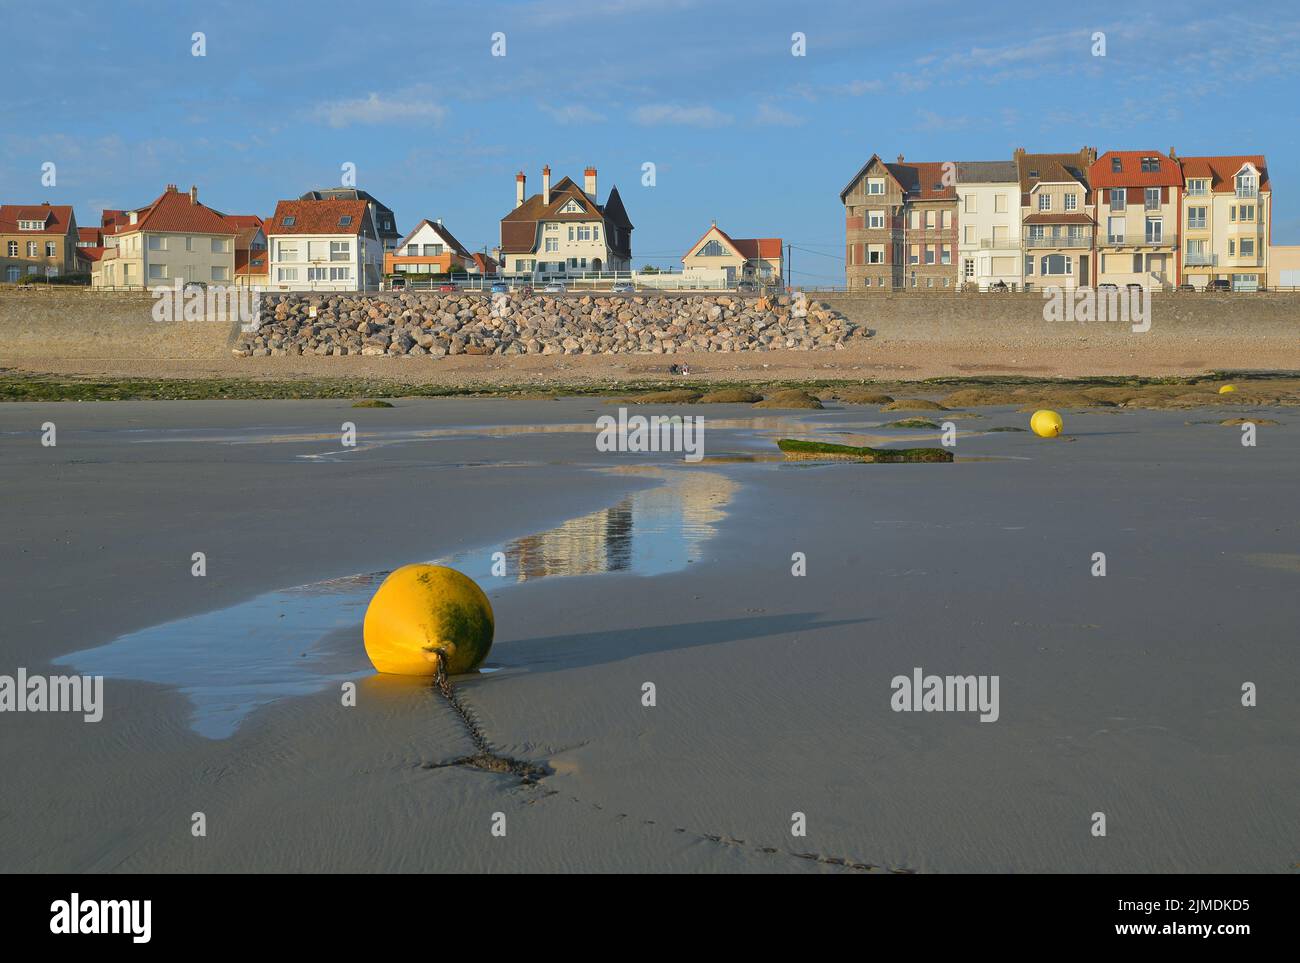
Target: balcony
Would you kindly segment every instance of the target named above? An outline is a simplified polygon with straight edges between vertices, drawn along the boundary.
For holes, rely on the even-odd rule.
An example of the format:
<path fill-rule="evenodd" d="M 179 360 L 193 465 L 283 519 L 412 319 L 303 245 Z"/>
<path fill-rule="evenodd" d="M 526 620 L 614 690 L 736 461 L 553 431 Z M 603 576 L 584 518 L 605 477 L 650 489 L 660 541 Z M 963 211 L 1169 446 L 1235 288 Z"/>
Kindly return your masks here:
<path fill-rule="evenodd" d="M 1126 247 L 1135 248 L 1144 247 L 1171 248 L 1177 245 L 1177 235 L 1173 233 L 1165 233 L 1159 236 L 1148 234 L 1136 233 L 1131 235 L 1127 234 L 1114 235 L 1108 234 L 1103 241 L 1099 241 L 1099 246 L 1114 247 Z"/>
<path fill-rule="evenodd" d="M 1026 234 L 1023 238 L 1022 246 L 1029 249 L 1086 248 L 1092 248 L 1092 234 L 1078 235 L 1060 235 L 1048 234 L 1040 235 Z"/>
<path fill-rule="evenodd" d="M 979 243 L 979 249 L 990 250 L 1016 250 L 1021 247 L 1020 243 L 1016 240 L 1012 238 L 982 238 Z"/>
<path fill-rule="evenodd" d="M 1257 198 L 1258 192 L 1256 188 L 1246 188 L 1238 187 L 1235 192 L 1235 196 L 1239 199 L 1252 199 Z"/>
<path fill-rule="evenodd" d="M 1207 252 L 1185 252 L 1184 257 L 1184 264 L 1187 266 L 1217 266 L 1217 255 Z"/>

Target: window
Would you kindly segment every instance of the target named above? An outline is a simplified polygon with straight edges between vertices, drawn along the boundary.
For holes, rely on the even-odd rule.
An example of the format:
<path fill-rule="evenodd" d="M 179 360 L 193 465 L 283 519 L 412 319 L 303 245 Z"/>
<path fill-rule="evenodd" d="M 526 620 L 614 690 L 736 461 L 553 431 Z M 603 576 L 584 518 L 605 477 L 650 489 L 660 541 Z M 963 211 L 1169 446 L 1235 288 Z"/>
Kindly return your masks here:
<path fill-rule="evenodd" d="M 149 266 L 148 276 L 150 280 L 163 280 L 169 278 L 168 267 L 166 264 L 151 263 Z"/>
<path fill-rule="evenodd" d="M 350 267 L 329 267 L 329 279 L 332 281 L 349 281 L 352 277 L 352 271 Z"/>
<path fill-rule="evenodd" d="M 407 256 L 418 256 L 419 252 L 419 245 L 415 244 L 408 244 L 406 252 Z"/>
<path fill-rule="evenodd" d="M 1188 217 L 1188 221 L 1187 225 L 1189 230 L 1202 230 L 1206 228 L 1206 207 L 1190 207 L 1187 209 Z"/>
<path fill-rule="evenodd" d="M 1040 275 L 1055 275 L 1060 276 L 1073 274 L 1073 258 L 1069 255 L 1054 254 L 1040 257 L 1039 271 Z"/>
<path fill-rule="evenodd" d="M 915 244 L 910 245 L 909 258 L 909 264 L 914 265 L 918 264 L 920 259 L 920 246 Z"/>
<path fill-rule="evenodd" d="M 298 260 L 298 248 L 296 243 L 281 242 L 277 242 L 278 254 L 278 260 L 285 261 Z M 297 280 L 296 276 L 292 279 Z"/>
<path fill-rule="evenodd" d="M 296 221 L 296 216 L 292 215 L 288 215 L 283 218 L 283 225 L 286 227 L 291 227 L 295 225 Z M 296 277 L 292 279 L 296 280 Z"/>
<path fill-rule="evenodd" d="M 969 193 L 964 196 L 964 211 L 969 214 L 977 213 L 977 194 Z"/>
<path fill-rule="evenodd" d="M 6 279 L 10 282 L 17 282 L 21 276 L 21 269 L 16 266 L 9 266 L 6 271 Z"/>
<path fill-rule="evenodd" d="M 576 200 L 571 200 L 561 208 L 560 213 L 583 213 L 584 209 L 579 204 Z"/>
<path fill-rule="evenodd" d="M 351 241 L 330 241 L 330 261 L 346 261 L 351 259 Z"/>
<path fill-rule="evenodd" d="M 885 227 L 885 214 L 883 210 L 871 210 L 868 216 L 868 227 L 874 229 L 881 229 Z"/>
<path fill-rule="evenodd" d="M 1029 228 L 1029 237 L 1031 241 L 1036 241 L 1040 242 L 1045 240 L 1045 225 L 1031 225 Z"/>
<path fill-rule="evenodd" d="M 1124 243 L 1125 231 L 1125 219 L 1122 217 L 1109 217 L 1107 223 L 1107 235 L 1108 243 L 1115 244 L 1120 244 Z"/>
<path fill-rule="evenodd" d="M 578 260 L 575 256 L 568 259 L 568 266 L 572 268 L 576 268 L 578 264 Z"/>
<path fill-rule="evenodd" d="M 307 281 L 322 281 L 327 280 L 328 274 L 328 269 L 323 267 L 309 267 L 307 271 Z"/>
<path fill-rule="evenodd" d="M 866 194 L 870 196 L 881 196 L 885 194 L 885 182 L 884 178 L 868 178 L 866 185 Z"/>
<path fill-rule="evenodd" d="M 1051 211 L 1051 195 L 1043 193 L 1038 196 L 1038 211 Z"/>
<path fill-rule="evenodd" d="M 149 235 L 147 242 L 148 249 L 152 251 L 163 251 L 167 250 L 167 238 L 155 235 Z"/>
<path fill-rule="evenodd" d="M 936 263 L 936 245 L 925 245 L 925 264 L 932 265 Z"/>
<path fill-rule="evenodd" d="M 884 264 L 884 245 L 869 245 L 867 253 L 868 254 L 867 261 L 870 264 Z"/>
<path fill-rule="evenodd" d="M 1257 179 L 1255 175 L 1250 173 L 1243 173 L 1236 175 L 1235 179 L 1236 191 L 1236 196 L 1240 198 L 1245 197 L 1252 197 L 1256 196 L 1257 188 Z"/>
<path fill-rule="evenodd" d="M 1132 273 L 1141 273 L 1143 270 L 1143 257 L 1141 253 L 1135 253 L 1132 257 Z"/>
<path fill-rule="evenodd" d="M 57 243 L 53 241 L 46 241 L 46 250 L 45 252 L 47 257 L 53 257 L 57 256 Z"/>
<path fill-rule="evenodd" d="M 1145 223 L 1145 229 L 1146 243 L 1151 244 L 1158 244 L 1162 242 L 1163 238 L 1163 223 L 1161 219 L 1147 217 Z"/>
<path fill-rule="evenodd" d="M 920 213 L 916 210 L 912 210 L 910 213 L 910 228 L 913 230 L 918 230 L 920 226 Z"/>
<path fill-rule="evenodd" d="M 39 247 L 38 242 L 32 241 L 27 242 L 27 256 L 33 258 L 38 256 Z"/>
<path fill-rule="evenodd" d="M 597 242 L 600 241 L 600 226 L 592 226 L 592 240 Z"/>
<path fill-rule="evenodd" d="M 1110 189 L 1109 194 L 1109 202 L 1110 208 L 1114 211 L 1126 211 L 1126 189 Z"/>
<path fill-rule="evenodd" d="M 940 263 L 944 265 L 949 265 L 952 263 L 951 254 L 951 246 L 944 244 L 946 245 L 940 245 Z"/>
<path fill-rule="evenodd" d="M 713 239 L 708 242 L 697 252 L 697 256 L 712 257 L 726 256 L 728 253 L 719 240 Z"/>
<path fill-rule="evenodd" d="M 1142 157 L 1140 163 L 1142 172 L 1159 172 L 1160 168 L 1160 157 Z"/>
<path fill-rule="evenodd" d="M 1228 254 L 1231 256 L 1235 256 L 1236 250 L 1235 239 L 1229 238 L 1228 241 Z"/>
<path fill-rule="evenodd" d="M 285 281 L 292 281 L 296 282 L 298 279 L 298 268 L 278 268 L 277 279 L 282 282 Z"/>
<path fill-rule="evenodd" d="M 43 230 L 45 225 L 45 221 L 27 220 L 21 220 L 19 223 L 19 230 L 31 230 L 36 231 Z"/>
<path fill-rule="evenodd" d="M 941 225 L 943 230 L 946 231 L 950 230 L 952 226 L 952 211 L 944 210 L 941 214 Z"/>
<path fill-rule="evenodd" d="M 559 239 L 556 237 L 546 237 L 544 240 L 544 251 L 547 253 L 554 253 L 559 251 Z"/>
<path fill-rule="evenodd" d="M 194 239 L 189 236 L 184 237 L 185 245 L 185 252 L 191 252 L 195 249 L 193 243 Z"/>
<path fill-rule="evenodd" d="M 926 288 L 933 288 L 934 277 L 926 277 Z"/>
<path fill-rule="evenodd" d="M 994 209 L 995 213 L 1006 213 L 1008 208 L 1008 200 L 1006 195 L 1000 194 L 994 196 Z"/>
<path fill-rule="evenodd" d="M 1255 205 L 1240 205 L 1240 211 L 1239 220 L 1245 222 L 1253 222 L 1255 219 Z"/>
<path fill-rule="evenodd" d="M 213 266 L 211 269 L 211 280 L 216 281 L 229 281 L 229 268 L 222 266 Z"/>
<path fill-rule="evenodd" d="M 230 240 L 225 238 L 212 238 L 211 243 L 211 253 L 228 253 L 230 250 Z"/>
<path fill-rule="evenodd" d="M 339 227 L 344 228 L 349 227 L 352 222 L 352 215 L 344 215 L 339 218 Z"/>
<path fill-rule="evenodd" d="M 441 256 L 444 252 L 444 246 L 441 244 L 428 244 L 423 247 L 424 256 L 431 257 Z M 548 239 L 551 240 L 559 240 L 557 239 Z"/>
<path fill-rule="evenodd" d="M 1074 193 L 1069 193 L 1064 196 L 1064 210 L 1068 212 L 1077 211 L 1078 195 Z"/>
<path fill-rule="evenodd" d="M 1197 178 L 1187 180 L 1186 185 L 1186 193 L 1190 196 L 1207 196 L 1209 192 L 1209 180 L 1205 178 Z"/>
<path fill-rule="evenodd" d="M 1112 173 L 1122 173 L 1122 158 L 1119 156 L 1112 157 L 1111 166 Z"/>
<path fill-rule="evenodd" d="M 925 226 L 926 230 L 933 230 L 936 226 L 936 212 L 933 210 L 927 210 L 925 213 Z"/>
<path fill-rule="evenodd" d="M 1242 238 L 1240 241 L 1240 255 L 1244 257 L 1253 257 L 1255 253 L 1255 242 L 1253 238 Z"/>
<path fill-rule="evenodd" d="M 1146 187 L 1144 193 L 1144 210 L 1159 210 L 1161 201 L 1161 189 L 1158 187 Z"/>
<path fill-rule="evenodd" d="M 19 250 L 19 242 L 10 240 L 7 245 L 7 256 L 12 257 L 17 257 Z"/>
<path fill-rule="evenodd" d="M 970 244 L 974 244 L 974 228 L 971 224 L 964 225 L 963 239 L 963 243 Z"/>

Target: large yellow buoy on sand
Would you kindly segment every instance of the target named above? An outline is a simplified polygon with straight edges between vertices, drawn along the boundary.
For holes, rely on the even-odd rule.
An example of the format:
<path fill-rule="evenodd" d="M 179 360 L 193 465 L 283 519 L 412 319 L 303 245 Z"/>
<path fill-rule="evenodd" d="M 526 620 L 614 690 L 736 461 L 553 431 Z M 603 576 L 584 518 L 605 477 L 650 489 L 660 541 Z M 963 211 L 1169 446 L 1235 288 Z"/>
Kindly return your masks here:
<path fill-rule="evenodd" d="M 437 675 L 440 660 L 449 676 L 473 670 L 485 660 L 494 636 L 494 617 L 488 598 L 473 580 L 452 568 L 427 564 L 411 564 L 395 570 L 385 579 L 369 603 L 364 620 L 363 635 L 366 652 L 378 672 L 426 676 Z"/>
<path fill-rule="evenodd" d="M 1218 391 L 1219 394 L 1223 394 L 1235 392 L 1237 390 L 1235 386 L 1230 384 L 1227 384 L 1220 387 Z"/>
<path fill-rule="evenodd" d="M 1061 416 L 1055 411 L 1043 409 L 1035 412 L 1031 417 L 1030 426 L 1033 432 L 1041 437 L 1050 438 L 1058 436 L 1063 428 L 1063 422 Z"/>

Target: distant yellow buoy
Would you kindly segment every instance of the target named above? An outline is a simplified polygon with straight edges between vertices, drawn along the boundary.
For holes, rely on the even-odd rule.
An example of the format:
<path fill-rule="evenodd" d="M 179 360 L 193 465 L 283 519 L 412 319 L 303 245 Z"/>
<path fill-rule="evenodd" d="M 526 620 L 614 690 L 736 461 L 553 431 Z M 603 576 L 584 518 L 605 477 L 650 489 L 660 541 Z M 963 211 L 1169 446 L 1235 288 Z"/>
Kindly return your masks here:
<path fill-rule="evenodd" d="M 1218 391 L 1219 394 L 1223 394 L 1235 392 L 1237 390 L 1234 385 L 1227 384 L 1220 387 Z"/>
<path fill-rule="evenodd" d="M 1063 422 L 1061 416 L 1055 411 L 1043 409 L 1035 412 L 1031 417 L 1030 426 L 1033 432 L 1041 437 L 1050 438 L 1058 436 L 1063 428 Z"/>
<path fill-rule="evenodd" d="M 449 676 L 472 671 L 484 661 L 494 636 L 494 617 L 488 598 L 472 579 L 449 567 L 414 563 L 392 571 L 372 597 L 364 618 L 363 635 L 366 652 L 378 672 L 425 676 L 435 676 L 441 659 Z"/>

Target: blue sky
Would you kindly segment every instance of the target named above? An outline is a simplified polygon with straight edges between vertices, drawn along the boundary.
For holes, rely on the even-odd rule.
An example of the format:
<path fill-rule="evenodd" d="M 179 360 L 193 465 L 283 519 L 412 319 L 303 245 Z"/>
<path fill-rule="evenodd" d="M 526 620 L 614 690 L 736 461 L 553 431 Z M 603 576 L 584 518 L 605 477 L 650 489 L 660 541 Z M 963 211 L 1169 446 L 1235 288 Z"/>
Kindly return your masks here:
<path fill-rule="evenodd" d="M 400 230 L 437 216 L 473 250 L 497 243 L 499 218 L 512 207 L 517 169 L 539 190 L 542 165 L 578 179 L 589 162 L 599 168 L 601 197 L 616 183 L 633 219 L 634 263 L 674 264 L 713 219 L 734 236 L 780 236 L 793 245 L 796 283 L 842 282 L 843 215 L 837 194 L 872 152 L 918 160 L 1005 159 L 1017 145 L 1032 150 L 1176 148 L 1180 154 L 1264 152 L 1275 191 L 1274 243 L 1300 243 L 1300 7 L 1293 3 L 879 3 L 826 0 L 818 4 L 675 0 L 444 3 L 230 2 L 2 3 L 4 22 L 18 28 L 6 50 L 7 91 L 0 101 L 0 201 L 74 203 L 81 224 L 96 223 L 99 208 L 143 206 L 169 182 L 199 185 L 202 200 L 225 212 L 270 215 L 277 201 L 338 180 L 343 163 L 356 164 L 358 184 L 395 209 Z M 41 186 L 41 164 L 57 164 L 57 186 Z M 190 54 L 195 31 L 206 34 L 206 57 Z M 1092 56 L 1094 31 L 1106 34 L 1106 57 Z M 506 56 L 491 56 L 495 31 L 506 34 Z M 806 35 L 806 56 L 791 55 L 793 33 Z M 656 165 L 656 186 L 642 186 L 642 164 Z"/>

